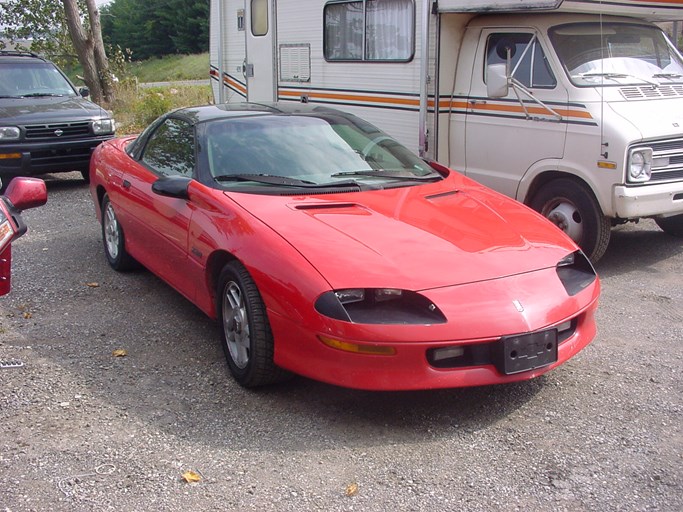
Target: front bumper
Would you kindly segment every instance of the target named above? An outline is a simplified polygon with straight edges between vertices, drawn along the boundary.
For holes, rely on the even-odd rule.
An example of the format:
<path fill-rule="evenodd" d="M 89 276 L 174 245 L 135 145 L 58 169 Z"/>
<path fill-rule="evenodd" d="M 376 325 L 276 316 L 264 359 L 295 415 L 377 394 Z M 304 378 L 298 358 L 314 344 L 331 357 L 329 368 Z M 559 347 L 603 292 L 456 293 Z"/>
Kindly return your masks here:
<path fill-rule="evenodd" d="M 449 323 L 436 325 L 372 325 L 341 322 L 312 330 L 286 316 L 268 310 L 275 344 L 275 363 L 295 373 L 325 382 L 351 388 L 374 390 L 410 390 L 460 387 L 498 384 L 530 379 L 545 373 L 570 359 L 592 341 L 596 333 L 595 314 L 601 285 L 598 280 L 577 295 L 569 298 L 557 279 L 552 279 L 553 269 L 496 280 L 440 289 L 431 291 L 429 298 L 443 308 Z M 494 354 L 505 336 L 543 331 L 569 322 L 573 325 L 570 332 L 560 337 L 557 347 L 557 360 L 545 366 L 512 374 L 505 374 L 493 356 L 487 360 L 484 353 Z M 394 348 L 394 355 L 377 355 L 353 353 L 329 347 L 320 341 L 319 336 L 331 337 L 350 344 L 364 344 Z M 432 357 L 434 350 L 466 346 L 467 364 L 441 364 Z M 514 307 L 513 300 L 523 305 L 523 313 Z"/>
<path fill-rule="evenodd" d="M 614 187 L 613 195 L 614 209 L 617 217 L 626 219 L 664 215 L 665 216 L 683 214 L 683 181 L 671 183 L 653 184 L 646 184 L 638 186 L 626 186 L 620 185 Z"/>
<path fill-rule="evenodd" d="M 101 142 L 111 139 L 115 136 L 111 134 L 103 136 L 74 140 L 66 140 L 43 142 L 20 142 L 0 145 L 0 154 L 4 155 L 15 154 L 20 154 L 21 158 L 0 158 L 0 176 L 24 176 L 37 175 L 54 172 L 87 171 L 92 153 Z"/>

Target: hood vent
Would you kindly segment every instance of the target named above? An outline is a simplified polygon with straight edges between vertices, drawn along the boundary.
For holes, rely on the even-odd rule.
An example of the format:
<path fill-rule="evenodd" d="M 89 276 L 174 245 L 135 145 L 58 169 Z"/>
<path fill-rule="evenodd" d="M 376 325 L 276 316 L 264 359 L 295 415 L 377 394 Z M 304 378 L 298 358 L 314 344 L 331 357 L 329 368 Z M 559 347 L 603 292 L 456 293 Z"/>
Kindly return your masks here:
<path fill-rule="evenodd" d="M 318 203 L 314 204 L 305 204 L 297 205 L 296 208 L 298 210 L 304 210 L 308 211 L 313 210 L 321 210 L 340 209 L 344 209 L 356 207 L 357 205 L 353 203 Z"/>
<path fill-rule="evenodd" d="M 619 89 L 623 97 L 628 100 L 641 100 L 657 98 L 664 98 L 683 97 L 683 84 L 678 84 L 674 85 L 663 85 L 656 87 L 650 85 L 623 87 Z"/>

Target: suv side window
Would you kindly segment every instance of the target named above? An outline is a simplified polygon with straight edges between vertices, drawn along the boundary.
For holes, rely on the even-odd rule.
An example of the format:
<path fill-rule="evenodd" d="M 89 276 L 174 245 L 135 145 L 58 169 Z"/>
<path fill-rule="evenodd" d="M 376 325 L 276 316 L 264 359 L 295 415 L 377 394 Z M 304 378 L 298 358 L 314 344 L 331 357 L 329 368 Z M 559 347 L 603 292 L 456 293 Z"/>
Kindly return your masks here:
<path fill-rule="evenodd" d="M 557 82 L 552 72 L 539 40 L 530 33 L 498 33 L 489 35 L 486 52 L 487 57 L 485 65 L 506 62 L 508 48 L 511 55 L 511 69 L 515 78 L 525 86 L 531 88 L 552 88 L 556 86 Z"/>
<path fill-rule="evenodd" d="M 180 175 L 192 178 L 195 165 L 195 144 L 193 127 L 187 122 L 179 119 L 169 118 L 162 123 L 150 137 L 147 143 L 142 156 L 142 162 L 158 174 L 164 176 Z"/>

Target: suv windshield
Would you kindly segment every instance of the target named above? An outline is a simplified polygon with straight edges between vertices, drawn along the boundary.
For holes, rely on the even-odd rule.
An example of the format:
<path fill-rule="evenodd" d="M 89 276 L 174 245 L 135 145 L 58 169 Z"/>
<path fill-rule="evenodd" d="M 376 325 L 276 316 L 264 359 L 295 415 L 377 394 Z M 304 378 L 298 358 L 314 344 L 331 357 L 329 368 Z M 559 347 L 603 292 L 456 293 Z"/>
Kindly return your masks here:
<path fill-rule="evenodd" d="M 50 63 L 34 60 L 23 62 L 14 60 L 10 62 L 0 62 L 0 97 L 26 97 L 55 96 L 76 96 L 74 89 L 57 68 Z"/>
<path fill-rule="evenodd" d="M 572 82 L 577 86 L 640 85 L 647 84 L 656 85 L 674 83 L 683 83 L 683 61 L 680 55 L 670 44 L 661 30 L 652 26 L 607 22 L 601 25 L 597 23 L 578 23 L 556 26 L 549 31 L 550 38 L 563 65 Z"/>

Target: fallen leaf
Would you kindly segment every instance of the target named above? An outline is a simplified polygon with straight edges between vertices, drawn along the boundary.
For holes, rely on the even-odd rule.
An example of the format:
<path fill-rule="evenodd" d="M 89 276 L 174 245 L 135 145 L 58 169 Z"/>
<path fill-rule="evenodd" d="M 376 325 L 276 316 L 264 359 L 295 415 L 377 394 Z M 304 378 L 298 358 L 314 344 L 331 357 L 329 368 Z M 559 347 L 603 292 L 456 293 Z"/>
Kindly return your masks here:
<path fill-rule="evenodd" d="M 115 357 L 123 357 L 127 356 L 127 351 L 124 349 L 117 349 L 113 351 L 112 354 Z"/>
<path fill-rule="evenodd" d="M 202 479 L 201 475 L 193 471 L 186 471 L 181 475 L 183 480 L 188 483 L 196 483 L 202 480 Z"/>
<path fill-rule="evenodd" d="M 350 497 L 357 495 L 359 488 L 357 483 L 351 483 L 346 487 L 345 494 Z"/>
<path fill-rule="evenodd" d="M 99 283 L 95 282 L 88 282 L 90 283 L 86 283 L 86 286 L 93 288 L 95 288 L 99 287 Z"/>
<path fill-rule="evenodd" d="M 25 319 L 29 319 L 32 318 L 32 314 L 29 312 L 24 312 L 23 314 L 23 318 Z"/>

